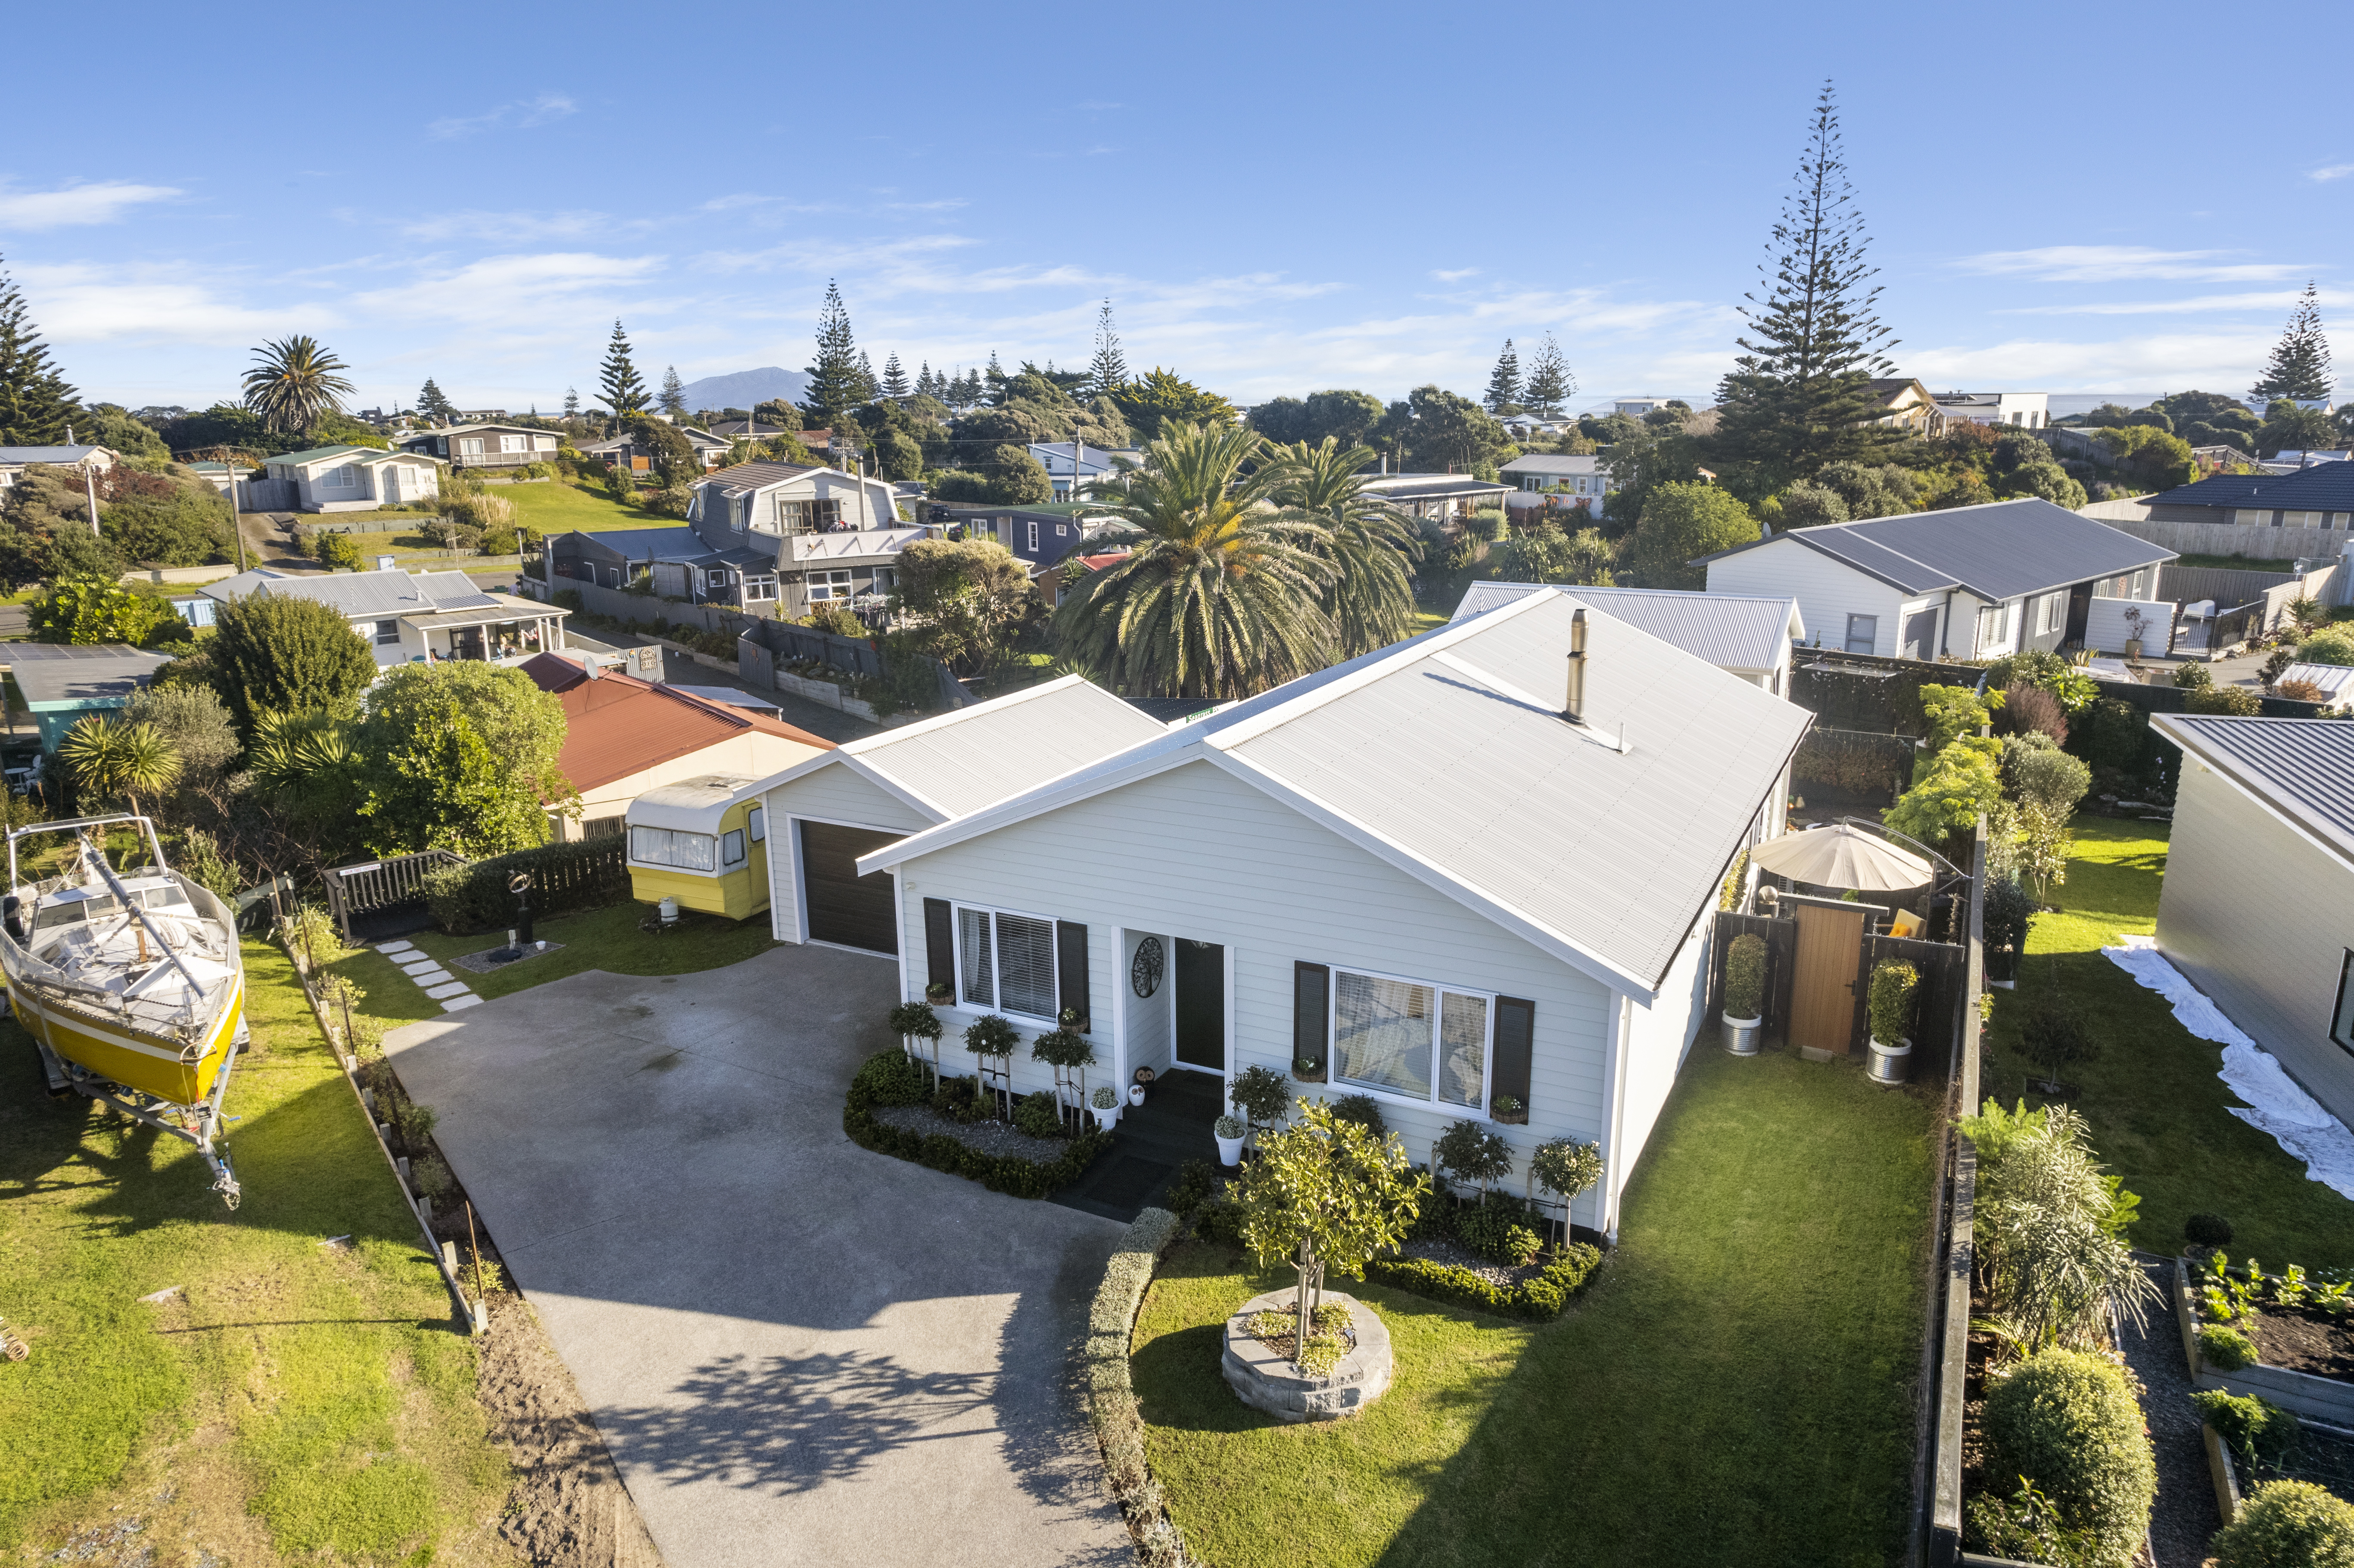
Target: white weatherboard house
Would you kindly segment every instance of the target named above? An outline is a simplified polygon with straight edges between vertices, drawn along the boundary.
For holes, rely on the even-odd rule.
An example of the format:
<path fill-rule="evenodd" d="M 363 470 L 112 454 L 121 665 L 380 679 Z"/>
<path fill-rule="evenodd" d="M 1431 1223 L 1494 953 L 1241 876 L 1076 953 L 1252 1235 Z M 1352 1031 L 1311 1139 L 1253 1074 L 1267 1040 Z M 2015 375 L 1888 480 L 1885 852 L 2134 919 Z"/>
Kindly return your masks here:
<path fill-rule="evenodd" d="M 1562 591 L 1545 591 L 1280 687 L 862 855 L 858 871 L 896 873 L 903 994 L 918 998 L 935 978 L 953 984 L 949 1044 L 971 1019 L 995 1011 L 1034 1034 L 1077 998 L 1117 1083 L 1140 1066 L 1232 1075 L 1254 1065 L 1292 1075 L 1304 1097 L 1370 1093 L 1417 1159 L 1451 1121 L 1496 1122 L 1522 1164 L 1539 1141 L 1561 1136 L 1600 1142 L 1607 1174 L 1572 1217 L 1605 1231 L 1701 1020 L 1713 907 L 1732 859 L 1755 838 L 1808 714 Z M 1583 723 L 1564 718 L 1576 625 L 1584 626 Z M 1045 1087 L 1051 1074 L 1021 1051 L 1012 1059 L 1016 1089 Z"/>
<path fill-rule="evenodd" d="M 2338 720 L 2153 715 L 2153 727 L 2182 747 L 2183 757 L 2156 937 L 2160 953 L 2341 1121 L 2354 1122 L 2354 725 Z"/>
<path fill-rule="evenodd" d="M 900 918 L 894 877 L 858 874 L 857 857 L 1013 795 L 1164 733 L 1164 726 L 1080 677 L 1070 676 L 1011 695 L 873 736 L 808 758 L 763 781 L 767 821 L 778 827 L 769 859 L 773 930 L 779 940 L 820 942 L 885 953 L 897 953 Z"/>
<path fill-rule="evenodd" d="M 2051 651 L 2068 643 L 2120 652 L 2132 633 L 2128 611 L 2143 616 L 2149 652 L 2164 652 L 2173 607 L 2157 599 L 2158 567 L 2177 554 L 2041 499 L 2028 499 L 1791 530 L 1704 557 L 1708 591 L 1796 599 L 1810 644 L 1851 652 L 1920 660 L 1989 658 L 2030 649 Z"/>

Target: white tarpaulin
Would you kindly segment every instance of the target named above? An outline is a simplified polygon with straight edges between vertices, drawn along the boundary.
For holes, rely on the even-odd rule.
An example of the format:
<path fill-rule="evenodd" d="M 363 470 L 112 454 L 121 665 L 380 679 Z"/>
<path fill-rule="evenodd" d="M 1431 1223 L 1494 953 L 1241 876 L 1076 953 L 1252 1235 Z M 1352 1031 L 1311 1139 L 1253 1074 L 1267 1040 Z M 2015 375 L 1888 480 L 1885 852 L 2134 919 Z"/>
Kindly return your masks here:
<path fill-rule="evenodd" d="M 2345 1196 L 2354 1199 L 2354 1134 L 2294 1082 L 2274 1056 L 2260 1048 L 2172 967 L 2147 936 L 2125 935 L 2119 946 L 2102 949 L 2105 956 L 2132 975 L 2141 985 L 2168 998 L 2178 1019 L 2195 1036 L 2223 1045 L 2221 1078 L 2250 1108 L 2228 1107 L 2234 1116 L 2274 1138 L 2285 1150 L 2306 1163 L 2309 1179 L 2323 1182 Z"/>

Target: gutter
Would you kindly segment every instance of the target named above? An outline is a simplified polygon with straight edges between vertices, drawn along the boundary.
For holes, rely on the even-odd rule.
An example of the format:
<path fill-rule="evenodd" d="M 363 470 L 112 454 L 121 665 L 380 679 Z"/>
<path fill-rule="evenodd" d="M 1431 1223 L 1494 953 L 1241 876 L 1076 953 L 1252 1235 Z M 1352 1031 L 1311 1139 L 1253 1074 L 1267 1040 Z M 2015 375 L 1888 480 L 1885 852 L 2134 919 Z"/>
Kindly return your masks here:
<path fill-rule="evenodd" d="M 1608 1086 L 1609 1105 L 1606 1115 L 1609 1140 L 1605 1198 L 1600 1227 L 1613 1247 L 1617 1244 L 1619 1232 L 1619 1199 L 1625 1183 L 1624 1115 L 1628 1063 L 1631 1044 L 1633 1001 L 1624 992 L 1618 994 L 1618 1015 L 1611 1049 L 1612 1063 Z"/>

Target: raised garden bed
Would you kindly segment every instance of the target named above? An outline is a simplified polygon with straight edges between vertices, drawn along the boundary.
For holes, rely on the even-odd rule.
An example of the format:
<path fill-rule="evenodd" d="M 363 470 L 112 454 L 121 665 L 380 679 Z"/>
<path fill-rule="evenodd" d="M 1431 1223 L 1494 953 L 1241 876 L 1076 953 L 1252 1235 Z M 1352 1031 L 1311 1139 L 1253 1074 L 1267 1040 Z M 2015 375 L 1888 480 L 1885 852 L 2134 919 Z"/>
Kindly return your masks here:
<path fill-rule="evenodd" d="M 2342 1372 L 2318 1372 L 2314 1367 L 2344 1368 L 2354 1363 L 2354 1323 L 2303 1305 L 2284 1305 L 2277 1300 L 2239 1308 L 2228 1322 L 2204 1324 L 2190 1259 L 2177 1259 L 2171 1297 L 2194 1382 L 2200 1388 L 2221 1388 L 2235 1394 L 2254 1395 L 2306 1418 L 2354 1429 L 2354 1382 Z M 2236 1330 L 2253 1339 L 2259 1355 L 2255 1361 L 2232 1368 L 2217 1364 L 2201 1350 L 2201 1330 L 2220 1327 Z M 2282 1364 L 2271 1360 L 2275 1352 L 2293 1358 L 2296 1364 Z M 2264 1283 L 2278 1292 L 2279 1280 L 2267 1277 Z"/>

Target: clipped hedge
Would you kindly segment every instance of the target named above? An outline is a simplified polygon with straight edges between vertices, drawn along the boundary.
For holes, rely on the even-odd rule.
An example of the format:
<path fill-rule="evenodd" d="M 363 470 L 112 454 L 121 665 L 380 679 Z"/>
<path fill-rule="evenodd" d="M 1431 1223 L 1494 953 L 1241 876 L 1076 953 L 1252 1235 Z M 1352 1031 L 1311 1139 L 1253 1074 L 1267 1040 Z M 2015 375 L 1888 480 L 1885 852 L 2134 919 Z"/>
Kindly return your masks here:
<path fill-rule="evenodd" d="M 445 931 L 458 935 L 508 927 L 516 918 L 515 895 L 507 890 L 510 878 L 519 871 L 533 874 L 531 902 L 535 918 L 606 906 L 628 897 L 631 889 L 624 837 L 550 843 L 453 867 L 436 868 L 421 877 L 422 890 L 433 916 Z"/>
<path fill-rule="evenodd" d="M 991 1191 L 1025 1198 L 1043 1198 L 1077 1179 L 1113 1141 L 1111 1133 L 1092 1129 L 1071 1140 L 1065 1156 L 1048 1163 L 984 1153 L 947 1134 L 924 1135 L 882 1123 L 872 1115 L 874 1106 L 914 1103 L 898 1097 L 885 1085 L 899 1081 L 900 1074 L 887 1063 L 906 1064 L 903 1053 L 895 1048 L 872 1056 L 854 1078 L 843 1113 L 843 1131 L 861 1147 L 980 1182 Z"/>
<path fill-rule="evenodd" d="M 1588 1282 L 1604 1255 L 1590 1244 L 1573 1243 L 1547 1264 L 1539 1276 L 1511 1287 L 1500 1287 L 1469 1267 L 1415 1258 L 1373 1259 L 1366 1264 L 1364 1275 L 1369 1279 L 1438 1301 L 1472 1308 L 1496 1315 L 1536 1319 L 1555 1317 Z"/>
<path fill-rule="evenodd" d="M 1109 1487 L 1134 1532 L 1140 1558 L 1153 1568 L 1174 1568 L 1187 1561 L 1181 1540 L 1167 1515 L 1148 1468 L 1142 1421 L 1132 1386 L 1129 1358 L 1135 1322 L 1161 1252 L 1177 1234 L 1181 1222 L 1171 1211 L 1146 1207 L 1124 1233 L 1109 1259 L 1091 1308 L 1087 1335 L 1082 1353 L 1082 1372 Z"/>
<path fill-rule="evenodd" d="M 2094 1561 L 2104 1568 L 2126 1568 L 2147 1531 L 2157 1488 L 2155 1461 L 2139 1405 L 2120 1366 L 2091 1353 L 2053 1348 L 2031 1356 L 1989 1383 L 1983 1419 L 1988 1473 L 2005 1478 L 2026 1477 L 2055 1503 L 2066 1527 L 2091 1531 L 2097 1542 Z"/>
<path fill-rule="evenodd" d="M 2310 1564 L 2317 1568 L 2344 1568 L 2354 1563 L 2354 1510 L 2317 1484 L 2278 1479 L 2258 1489 L 2243 1505 L 2235 1520 L 2211 1539 L 2218 1568 L 2272 1568 L 2278 1564 Z"/>

